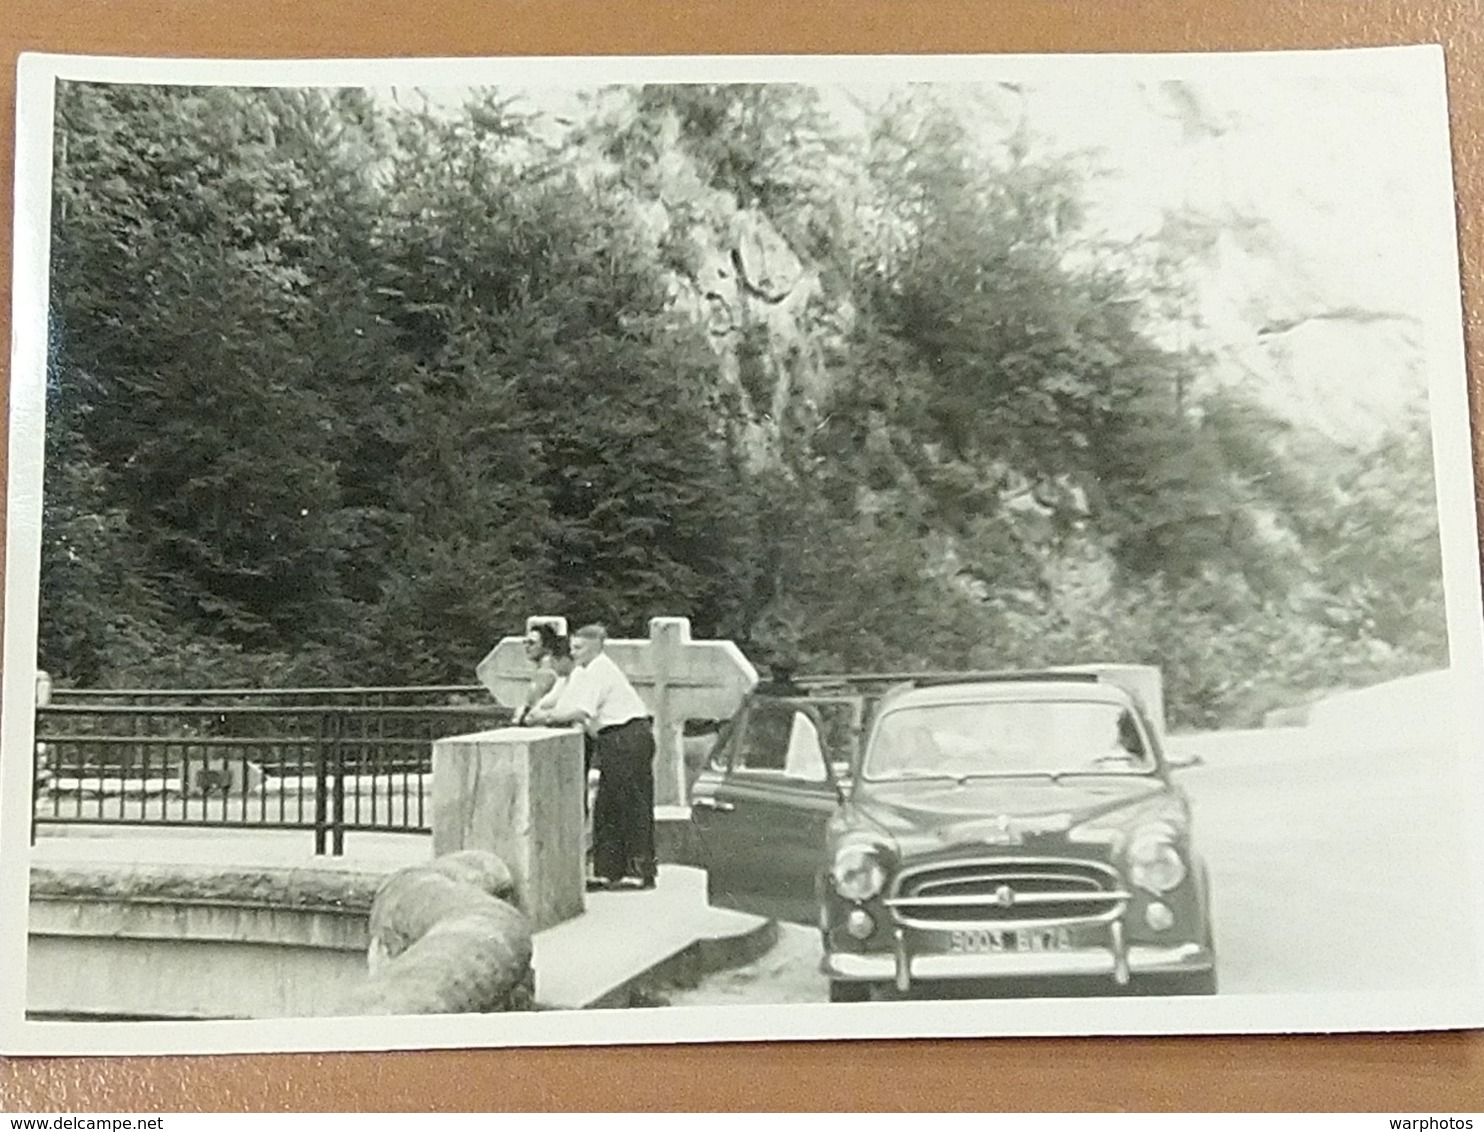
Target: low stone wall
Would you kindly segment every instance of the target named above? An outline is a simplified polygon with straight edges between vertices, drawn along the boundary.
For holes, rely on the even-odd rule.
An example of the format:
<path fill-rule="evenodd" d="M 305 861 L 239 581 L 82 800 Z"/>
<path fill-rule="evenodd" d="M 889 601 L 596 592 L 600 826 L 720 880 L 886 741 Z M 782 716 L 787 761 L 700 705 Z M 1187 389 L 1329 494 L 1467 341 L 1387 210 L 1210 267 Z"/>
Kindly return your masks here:
<path fill-rule="evenodd" d="M 386 874 L 350 871 L 344 868 L 292 867 L 240 867 L 213 865 L 81 862 L 54 865 L 32 864 L 30 872 L 31 900 L 43 902 L 86 898 L 101 902 L 130 902 L 142 905 L 168 904 L 333 914 L 337 916 L 365 917 Z"/>
<path fill-rule="evenodd" d="M 337 1013 L 352 1015 L 389 1015 L 472 1013 L 528 1008 L 535 997 L 530 920 L 514 905 L 515 883 L 510 871 L 495 854 L 478 850 L 462 850 L 423 865 L 408 867 L 389 877 L 377 893 L 369 917 L 368 982 L 346 998 Z"/>
<path fill-rule="evenodd" d="M 388 874 L 374 869 L 107 863 L 35 864 L 31 868 L 27 971 L 27 1011 L 36 1017 L 206 1019 L 480 1012 L 525 1008 L 534 995 L 530 921 L 515 905 L 511 872 L 488 852 L 466 851 Z"/>
<path fill-rule="evenodd" d="M 267 1018 L 321 1016 L 337 1013 L 345 997 L 365 980 L 368 911 L 386 872 L 306 867 L 246 868 L 202 864 L 68 863 L 31 867 L 27 967 L 27 1011 L 38 1016 L 184 1018 Z"/>

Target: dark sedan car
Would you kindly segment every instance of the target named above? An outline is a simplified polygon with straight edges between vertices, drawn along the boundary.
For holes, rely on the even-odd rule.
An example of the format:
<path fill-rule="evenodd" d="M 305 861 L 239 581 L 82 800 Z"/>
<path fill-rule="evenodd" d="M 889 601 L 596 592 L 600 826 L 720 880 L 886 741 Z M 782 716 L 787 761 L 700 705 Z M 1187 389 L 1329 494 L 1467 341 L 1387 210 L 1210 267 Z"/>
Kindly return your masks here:
<path fill-rule="evenodd" d="M 1214 994 L 1216 975 L 1205 870 L 1192 845 L 1189 803 L 1174 781 L 1144 697 L 1112 669 L 918 677 L 886 687 L 852 679 L 810 682 L 798 695 L 754 694 L 732 721 L 695 786 L 692 814 L 706 859 L 712 903 L 783 919 L 819 923 L 832 1001 L 948 993 L 1012 983 L 1051 986 L 1054 980 L 1155 993 Z"/>

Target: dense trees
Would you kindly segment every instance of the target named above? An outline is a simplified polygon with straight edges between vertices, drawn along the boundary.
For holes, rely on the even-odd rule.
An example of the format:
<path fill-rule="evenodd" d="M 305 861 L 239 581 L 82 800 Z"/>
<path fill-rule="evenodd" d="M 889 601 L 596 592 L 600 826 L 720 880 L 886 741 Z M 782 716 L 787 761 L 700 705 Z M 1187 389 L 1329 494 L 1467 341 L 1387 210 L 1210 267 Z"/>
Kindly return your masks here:
<path fill-rule="evenodd" d="M 1101 246 L 1083 229 L 1084 178 L 1073 160 L 1040 153 L 1022 129 L 988 137 L 954 100 L 917 90 L 841 115 L 804 87 L 654 87 L 599 91 L 568 119 L 531 113 L 489 91 L 456 110 L 412 110 L 361 91 L 125 88 L 67 84 L 59 95 L 40 662 L 67 682 L 465 681 L 482 651 L 530 612 L 558 609 L 636 633 L 653 614 L 686 612 L 702 634 L 735 636 L 760 657 L 784 649 L 816 668 L 1032 663 L 1100 657 L 1162 664 L 1178 719 L 1201 723 L 1240 720 L 1310 690 L 1441 662 L 1446 652 L 1426 425 L 1406 421 L 1374 451 L 1347 451 L 1203 382 L 1202 360 L 1159 332 L 1172 305 L 1130 250 Z"/>

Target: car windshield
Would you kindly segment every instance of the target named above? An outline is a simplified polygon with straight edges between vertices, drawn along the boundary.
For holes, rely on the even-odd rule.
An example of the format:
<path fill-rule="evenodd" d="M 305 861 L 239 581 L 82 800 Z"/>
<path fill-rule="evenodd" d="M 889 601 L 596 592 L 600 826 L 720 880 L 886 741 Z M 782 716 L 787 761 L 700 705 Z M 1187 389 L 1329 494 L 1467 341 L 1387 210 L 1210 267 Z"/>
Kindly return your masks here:
<path fill-rule="evenodd" d="M 885 713 L 877 727 L 863 766 L 864 777 L 877 780 L 923 777 L 968 777 L 1010 775 L 1086 773 L 1141 773 L 1152 769 L 1153 758 L 1142 730 L 1132 711 L 1116 703 L 1068 699 L 958 703 L 904 707 Z"/>

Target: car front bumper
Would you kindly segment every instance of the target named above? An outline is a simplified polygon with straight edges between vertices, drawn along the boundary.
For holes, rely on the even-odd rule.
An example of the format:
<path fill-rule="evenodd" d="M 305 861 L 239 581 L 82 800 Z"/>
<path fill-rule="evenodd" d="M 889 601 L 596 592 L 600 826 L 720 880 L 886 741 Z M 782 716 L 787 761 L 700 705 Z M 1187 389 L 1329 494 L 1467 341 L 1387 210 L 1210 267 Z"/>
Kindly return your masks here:
<path fill-rule="evenodd" d="M 914 983 L 953 980 L 1041 977 L 1104 976 L 1122 986 L 1134 974 L 1167 974 L 1207 972 L 1214 967 L 1214 957 L 1210 949 L 1192 941 L 1169 946 L 1132 945 L 1122 949 L 1095 947 L 1028 953 L 910 954 L 900 946 L 895 953 L 826 952 L 820 970 L 831 979 L 846 981 L 890 982 L 905 993 Z"/>

